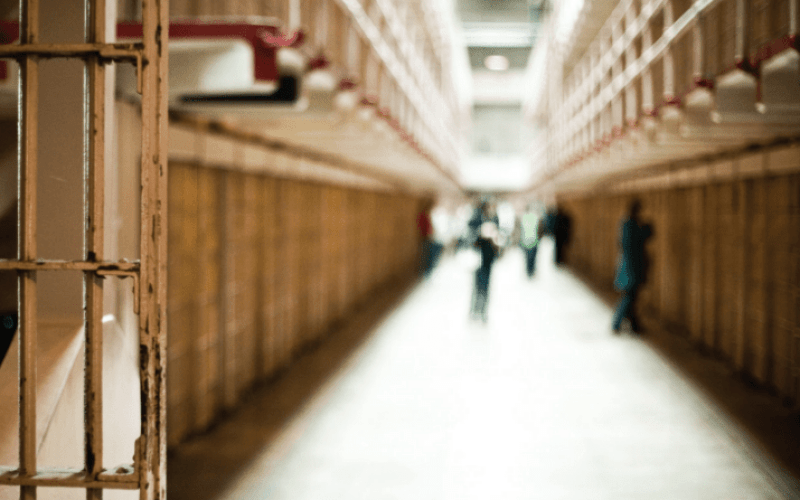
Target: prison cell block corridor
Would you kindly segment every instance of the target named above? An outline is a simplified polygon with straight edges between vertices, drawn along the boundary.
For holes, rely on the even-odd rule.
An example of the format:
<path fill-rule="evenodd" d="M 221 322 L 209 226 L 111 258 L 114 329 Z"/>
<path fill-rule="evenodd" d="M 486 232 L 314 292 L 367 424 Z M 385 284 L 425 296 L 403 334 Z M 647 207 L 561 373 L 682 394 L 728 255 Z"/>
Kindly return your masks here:
<path fill-rule="evenodd" d="M 460 257 L 445 259 L 427 282 L 387 290 L 373 304 L 359 310 L 332 338 L 304 354 L 279 380 L 262 385 L 246 396 L 243 405 L 210 430 L 176 447 L 169 460 L 171 499 L 487 499 L 765 499 L 798 498 L 798 428 L 793 413 L 730 375 L 723 365 L 697 353 L 682 340 L 650 323 L 641 337 L 630 332 L 612 335 L 610 295 L 596 293 L 568 269 L 551 265 L 552 243 L 546 239 L 541 246 L 536 274 L 530 280 L 525 276 L 522 253 L 510 248 L 492 271 L 488 322 L 468 318 L 472 272 Z M 755 408 L 760 419 L 749 419 Z"/>

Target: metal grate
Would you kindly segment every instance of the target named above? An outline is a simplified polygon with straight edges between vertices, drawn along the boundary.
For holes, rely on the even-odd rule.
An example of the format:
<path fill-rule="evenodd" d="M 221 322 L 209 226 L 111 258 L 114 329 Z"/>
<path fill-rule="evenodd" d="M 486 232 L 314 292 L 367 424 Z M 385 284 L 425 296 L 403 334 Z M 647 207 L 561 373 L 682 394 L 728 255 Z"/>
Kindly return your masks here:
<path fill-rule="evenodd" d="M 106 43 L 106 0 L 87 0 L 87 36 L 83 44 L 39 44 L 39 0 L 20 0 L 20 44 L 0 46 L 0 57 L 16 59 L 20 66 L 19 98 L 19 239 L 17 260 L 0 260 L 0 269 L 18 272 L 20 355 L 19 373 L 20 443 L 18 468 L 0 468 L 0 485 L 19 485 L 21 499 L 35 499 L 38 487 L 72 487 L 86 489 L 88 499 L 101 499 L 103 489 L 139 490 L 142 500 L 166 498 L 165 372 L 166 324 L 166 227 L 167 53 L 168 0 L 142 1 L 143 42 L 135 44 Z M 48 58 L 68 58 L 84 60 L 86 77 L 85 93 L 87 116 L 84 133 L 88 149 L 84 161 L 85 194 L 84 261 L 43 261 L 37 257 L 36 219 L 37 161 L 37 124 L 39 61 Z M 85 461 L 83 470 L 40 470 L 37 466 L 36 425 L 37 273 L 76 271 L 84 272 L 85 328 Z M 107 118 L 104 106 L 105 74 L 109 62 L 136 63 L 142 96 L 141 227 L 140 261 L 135 263 L 104 261 L 104 125 Z M 102 346 L 103 276 L 132 277 L 139 318 L 141 400 L 141 431 L 132 465 L 103 470 L 102 399 Z"/>

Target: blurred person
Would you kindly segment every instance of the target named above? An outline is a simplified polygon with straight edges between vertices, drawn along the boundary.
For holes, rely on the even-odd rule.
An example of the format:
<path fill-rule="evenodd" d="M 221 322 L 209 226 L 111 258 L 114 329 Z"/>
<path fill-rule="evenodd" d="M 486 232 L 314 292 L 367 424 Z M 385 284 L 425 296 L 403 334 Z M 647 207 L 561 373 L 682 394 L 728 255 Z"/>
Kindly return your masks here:
<path fill-rule="evenodd" d="M 445 249 L 449 244 L 451 239 L 452 225 L 451 217 L 447 210 L 440 206 L 432 210 L 430 215 L 432 224 L 431 249 L 431 257 L 430 270 L 435 269 L 438 264 Z"/>
<path fill-rule="evenodd" d="M 479 238 L 482 225 L 487 222 L 493 223 L 495 228 L 499 227 L 499 219 L 491 203 L 487 201 L 482 201 L 475 209 L 472 216 L 469 221 L 468 224 L 473 243 Z"/>
<path fill-rule="evenodd" d="M 473 244 L 479 238 L 480 229 L 483 222 L 485 222 L 484 215 L 487 210 L 488 202 L 481 202 L 478 206 L 473 209 L 473 213 L 468 222 L 469 239 Z"/>
<path fill-rule="evenodd" d="M 421 251 L 420 264 L 420 273 L 422 277 L 428 277 L 432 269 L 433 259 L 433 234 L 434 228 L 431 220 L 430 211 L 432 206 L 432 202 L 425 202 L 417 216 L 417 226 L 419 233 Z"/>
<path fill-rule="evenodd" d="M 621 292 L 622 296 L 617 306 L 613 319 L 612 328 L 615 333 L 619 333 L 624 319 L 628 319 L 632 330 L 637 333 L 641 330 L 636 314 L 635 302 L 641 285 L 645 283 L 647 271 L 647 257 L 645 251 L 645 243 L 652 234 L 652 226 L 640 223 L 641 203 L 635 199 L 630 205 L 627 218 L 622 222 L 619 241 L 620 249 L 620 258 L 614 281 L 614 288 Z"/>
<path fill-rule="evenodd" d="M 458 208 L 456 212 L 456 216 L 453 221 L 453 231 L 457 239 L 457 249 L 459 250 L 470 246 L 470 233 L 471 229 L 469 224 L 473 213 L 473 209 L 470 205 L 466 204 Z"/>
<path fill-rule="evenodd" d="M 13 271 L 0 271 L 0 364 L 1 364 L 11 344 L 17 329 L 18 315 L 17 273 Z M 0 215 L 0 259 L 14 259 L 17 254 L 17 208 L 16 203 L 12 203 L 5 213 Z"/>
<path fill-rule="evenodd" d="M 542 231 L 542 226 L 539 215 L 535 211 L 532 206 L 529 206 L 526 212 L 522 215 L 521 220 L 520 245 L 525 253 L 526 261 L 526 273 L 529 278 L 533 277 L 535 270 L 535 262 L 539 241 Z"/>
<path fill-rule="evenodd" d="M 554 237 L 555 241 L 555 263 L 560 264 L 564 262 L 564 252 L 569 241 L 571 220 L 568 214 L 567 214 L 562 211 L 557 210 L 556 215 L 556 224 Z"/>
<path fill-rule="evenodd" d="M 544 220 L 545 232 L 553 237 L 555 245 L 554 260 L 555 264 L 561 264 L 564 259 L 564 251 L 570 235 L 570 225 L 571 221 L 568 215 L 557 209 L 557 207 L 551 207 L 547 212 Z"/>
<path fill-rule="evenodd" d="M 479 235 L 474 244 L 478 249 L 480 253 L 480 266 L 475 272 L 475 282 L 474 291 L 472 296 L 471 313 L 472 317 L 480 317 L 484 323 L 487 321 L 487 312 L 489 284 L 492 266 L 498 254 L 498 248 L 496 242 L 498 234 L 497 226 L 492 222 L 484 222 L 481 226 Z"/>

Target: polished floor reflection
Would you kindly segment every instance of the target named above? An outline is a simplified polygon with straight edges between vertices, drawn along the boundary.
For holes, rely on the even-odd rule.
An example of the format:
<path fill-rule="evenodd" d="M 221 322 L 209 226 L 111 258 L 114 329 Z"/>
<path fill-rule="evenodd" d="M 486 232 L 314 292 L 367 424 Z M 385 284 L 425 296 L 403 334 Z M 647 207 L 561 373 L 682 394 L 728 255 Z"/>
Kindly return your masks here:
<path fill-rule="evenodd" d="M 176 450 L 170 461 L 170 499 L 406 499 L 410 500 L 525 499 L 791 499 L 796 482 L 706 396 L 648 343 L 628 334 L 610 334 L 611 309 L 571 274 L 550 264 L 551 247 L 545 241 L 534 279 L 526 279 L 522 255 L 513 249 L 497 264 L 492 278 L 488 323 L 468 319 L 472 277 L 458 258 L 446 260 L 431 277 L 385 317 L 378 312 L 362 312 L 355 323 L 332 342 L 305 357 L 278 382 L 255 392 L 247 404 L 207 435 L 198 437 Z"/>

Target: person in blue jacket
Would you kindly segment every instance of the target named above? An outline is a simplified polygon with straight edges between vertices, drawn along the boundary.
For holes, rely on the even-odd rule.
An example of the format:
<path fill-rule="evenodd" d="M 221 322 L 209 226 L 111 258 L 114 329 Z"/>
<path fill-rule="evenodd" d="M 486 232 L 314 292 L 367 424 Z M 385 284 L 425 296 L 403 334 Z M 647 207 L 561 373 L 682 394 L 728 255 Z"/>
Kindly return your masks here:
<path fill-rule="evenodd" d="M 633 332 L 639 332 L 639 323 L 636 316 L 635 303 L 640 287 L 646 281 L 647 267 L 647 256 L 645 250 L 646 240 L 653 234 L 650 225 L 643 225 L 640 221 L 641 203 L 636 199 L 630 205 L 628 217 L 622 224 L 620 234 L 620 259 L 615 278 L 614 286 L 618 291 L 622 292 L 622 296 L 617 306 L 613 319 L 612 328 L 615 333 L 619 332 L 624 319 L 628 318 Z"/>

